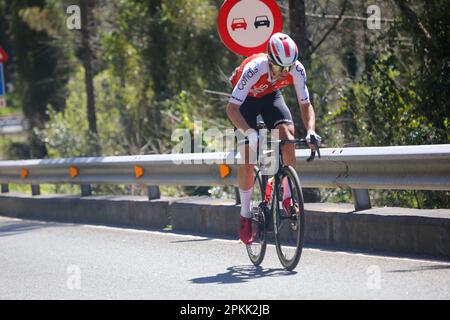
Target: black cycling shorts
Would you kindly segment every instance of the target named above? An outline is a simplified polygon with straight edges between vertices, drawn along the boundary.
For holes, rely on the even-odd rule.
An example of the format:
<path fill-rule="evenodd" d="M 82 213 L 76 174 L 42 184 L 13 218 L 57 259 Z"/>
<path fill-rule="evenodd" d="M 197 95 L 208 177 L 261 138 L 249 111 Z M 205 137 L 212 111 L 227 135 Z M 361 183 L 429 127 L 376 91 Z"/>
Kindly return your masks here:
<path fill-rule="evenodd" d="M 280 124 L 286 123 L 291 124 L 293 123 L 292 116 L 289 109 L 286 104 L 280 90 L 278 90 L 261 98 L 256 98 L 248 96 L 240 107 L 240 111 L 247 124 L 253 129 L 257 130 L 257 118 L 260 114 L 268 130 L 273 129 Z"/>

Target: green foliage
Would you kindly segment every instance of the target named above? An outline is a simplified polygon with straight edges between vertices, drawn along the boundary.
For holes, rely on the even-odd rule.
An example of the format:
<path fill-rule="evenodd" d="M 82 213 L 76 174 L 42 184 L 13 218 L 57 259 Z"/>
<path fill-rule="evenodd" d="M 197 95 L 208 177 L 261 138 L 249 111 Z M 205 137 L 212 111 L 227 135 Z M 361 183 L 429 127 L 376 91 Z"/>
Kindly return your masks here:
<path fill-rule="evenodd" d="M 421 112 L 419 106 L 421 99 L 417 94 L 417 85 L 415 80 L 401 74 L 398 60 L 391 52 L 379 57 L 370 67 L 366 74 L 361 80 L 349 84 L 347 95 L 342 98 L 342 107 L 331 115 L 336 118 L 346 114 L 351 116 L 352 122 L 346 126 L 346 135 L 353 137 L 359 137 L 358 142 L 363 146 L 413 145 L 418 144 L 429 144 L 437 140 L 438 133 L 431 123 Z"/>
<path fill-rule="evenodd" d="M 371 200 L 373 205 L 378 206 L 410 207 L 419 209 L 434 208 L 450 208 L 450 192 L 446 191 L 413 191 L 409 190 L 393 191 L 395 190 L 377 191 L 371 190 L 370 193 Z"/>
<path fill-rule="evenodd" d="M 418 94 L 418 85 L 414 78 L 408 74 L 400 72 L 399 61 L 394 55 L 388 53 L 377 58 L 369 69 L 367 75 L 360 80 L 349 84 L 347 93 L 342 99 L 342 107 L 332 114 L 335 119 L 349 114 L 353 122 L 346 123 L 344 131 L 347 137 L 357 137 L 361 146 L 419 145 L 441 141 L 439 130 L 433 124 L 422 112 L 420 107 L 422 99 Z M 394 206 L 403 206 L 421 208 L 436 208 L 449 207 L 448 193 L 416 191 L 373 191 L 372 201 L 374 205 L 383 206 L 387 205 Z"/>
<path fill-rule="evenodd" d="M 15 114 L 16 114 L 21 111 L 17 109 L 16 108 L 7 106 L 8 107 L 2 108 L 0 108 L 0 117 L 9 116 Z M 9 100 L 6 102 L 9 103 Z"/>
<path fill-rule="evenodd" d="M 83 81 L 84 77 L 84 70 L 80 67 L 73 79 L 69 80 L 68 88 L 71 93 L 66 101 L 66 106 L 65 110 L 61 112 L 56 112 L 50 105 L 47 112 L 49 119 L 45 126 L 45 129 L 38 131 L 41 139 L 47 145 L 49 157 L 55 158 L 68 157 L 78 157 L 89 156 L 89 152 L 95 140 L 89 133 L 86 112 L 86 100 Z M 99 114 L 98 118 L 99 128 L 99 141 L 105 154 L 116 155 L 123 154 L 122 142 L 125 136 L 120 131 L 120 112 L 115 105 L 110 104 L 111 100 L 111 92 L 114 88 L 114 84 L 109 81 L 108 72 L 106 71 L 97 76 L 95 80 L 95 87 L 99 93 L 98 98 L 98 106 Z"/>
<path fill-rule="evenodd" d="M 337 203 L 351 203 L 353 202 L 351 190 L 347 189 L 338 188 L 336 189 L 320 189 L 321 199 L 322 202 Z"/>
<path fill-rule="evenodd" d="M 344 88 L 341 107 L 327 116 L 329 122 L 344 120 L 342 128 L 347 140 L 357 138 L 360 146 L 421 145 L 449 143 L 449 115 L 450 105 L 448 91 L 442 89 L 450 86 L 448 74 L 450 58 L 449 54 L 450 36 L 448 27 L 449 17 L 436 11 L 432 14 L 428 9 L 422 8 L 418 18 L 431 34 L 431 38 L 426 36 L 423 30 L 417 30 L 417 22 L 409 20 L 410 16 L 405 16 L 384 35 L 372 44 L 372 49 L 379 48 L 371 57 L 364 76 L 347 84 Z M 372 197 L 375 205 L 388 205 L 436 208 L 449 207 L 448 192 L 398 191 L 376 191 Z M 415 51 L 405 51 L 397 41 L 399 34 L 406 32 L 411 34 Z M 447 2 L 440 4 L 444 7 L 449 6 Z M 380 50 L 380 43 L 386 44 Z M 432 7 L 439 1 L 433 3 Z"/>
<path fill-rule="evenodd" d="M 20 135 L 0 135 L 0 159 L 10 160 L 14 160 L 25 159 L 29 152 L 28 147 L 25 143 L 25 137 Z"/>
<path fill-rule="evenodd" d="M 418 6 L 416 16 L 423 28 L 419 27 L 417 22 L 412 19 L 408 16 L 403 16 L 400 22 L 399 29 L 404 30 L 411 34 L 414 48 L 413 54 L 416 63 L 412 65 L 411 72 L 417 80 L 417 93 L 421 98 L 418 107 L 421 113 L 429 120 L 436 132 L 433 143 L 448 143 L 450 139 L 449 121 L 450 117 L 450 78 L 450 14 L 450 2 L 446 0 L 435 0 L 427 2 L 425 5 Z"/>
<path fill-rule="evenodd" d="M 40 184 L 40 191 L 41 195 L 65 194 L 80 195 L 80 190 L 79 186 L 73 185 L 58 185 Z M 31 186 L 27 184 L 9 184 L 9 191 L 12 192 L 27 194 L 31 195 Z"/>

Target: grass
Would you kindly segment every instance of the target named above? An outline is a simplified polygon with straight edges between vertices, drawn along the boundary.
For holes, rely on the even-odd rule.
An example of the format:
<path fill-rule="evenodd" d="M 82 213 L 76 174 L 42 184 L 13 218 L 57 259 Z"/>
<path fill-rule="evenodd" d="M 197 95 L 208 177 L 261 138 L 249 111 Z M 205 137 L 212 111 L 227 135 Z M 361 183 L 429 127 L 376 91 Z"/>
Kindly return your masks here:
<path fill-rule="evenodd" d="M 41 184 L 40 189 L 41 195 L 67 194 L 80 195 L 81 193 L 80 187 L 76 185 L 59 185 L 45 184 Z M 9 184 L 9 191 L 12 192 L 27 194 L 31 194 L 31 185 L 27 184 Z"/>
<path fill-rule="evenodd" d="M 92 185 L 92 195 L 96 196 L 107 195 L 138 195 L 147 196 L 147 187 L 143 187 L 132 185 Z M 79 185 L 65 184 L 56 185 L 50 184 L 41 184 L 40 189 L 41 195 L 67 194 L 68 195 L 81 195 L 81 189 Z M 31 184 L 10 184 L 9 187 L 10 192 L 14 192 L 26 194 L 31 194 Z M 165 196 L 182 196 L 181 187 L 161 187 L 161 193 Z"/>
<path fill-rule="evenodd" d="M 22 114 L 21 110 L 14 108 L 10 107 L 6 107 L 4 108 L 0 108 L 0 117 L 16 115 L 20 115 Z"/>

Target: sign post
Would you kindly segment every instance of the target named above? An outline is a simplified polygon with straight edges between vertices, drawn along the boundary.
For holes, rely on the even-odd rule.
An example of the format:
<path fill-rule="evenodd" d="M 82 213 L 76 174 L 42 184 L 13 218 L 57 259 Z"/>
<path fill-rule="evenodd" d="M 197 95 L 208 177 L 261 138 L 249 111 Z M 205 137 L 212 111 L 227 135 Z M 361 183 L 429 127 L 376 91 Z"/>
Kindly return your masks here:
<path fill-rule="evenodd" d="M 4 71 L 3 68 L 3 63 L 0 63 L 0 108 L 4 108 L 6 107 L 5 90 Z"/>
<path fill-rule="evenodd" d="M 239 55 L 248 56 L 257 53 L 265 52 L 267 44 L 270 38 L 274 33 L 281 32 L 283 28 L 283 20 L 281 12 L 275 0 L 225 0 L 220 10 L 218 18 L 218 28 L 219 34 L 223 42 L 230 50 Z"/>
<path fill-rule="evenodd" d="M 5 83 L 4 72 L 3 63 L 7 62 L 8 58 L 8 56 L 1 46 L 0 49 L 0 108 L 2 108 L 6 107 L 6 103 L 5 94 L 6 94 L 5 87 Z"/>

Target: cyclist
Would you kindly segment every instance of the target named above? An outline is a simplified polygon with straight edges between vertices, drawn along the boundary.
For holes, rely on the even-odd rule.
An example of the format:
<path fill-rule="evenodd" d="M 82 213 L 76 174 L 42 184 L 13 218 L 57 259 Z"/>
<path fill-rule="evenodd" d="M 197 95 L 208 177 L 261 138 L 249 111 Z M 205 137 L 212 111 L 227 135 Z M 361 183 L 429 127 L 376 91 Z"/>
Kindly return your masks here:
<path fill-rule="evenodd" d="M 306 84 L 306 75 L 304 66 L 298 60 L 298 49 L 296 44 L 288 35 L 281 33 L 276 33 L 270 37 L 267 47 L 267 53 L 255 54 L 244 60 L 240 66 L 236 68 L 230 79 L 231 84 L 234 88 L 226 110 L 228 116 L 234 125 L 245 137 L 245 141 L 238 141 L 240 154 L 245 155 L 245 163 L 238 168 L 238 183 L 241 202 L 239 238 L 243 243 L 249 245 L 253 242 L 252 215 L 251 211 L 252 207 L 251 199 L 253 190 L 253 176 L 254 164 L 249 163 L 249 147 L 255 150 L 258 142 L 258 137 L 256 129 L 258 114 L 262 117 L 269 130 L 278 129 L 280 139 L 294 139 L 294 126 L 291 114 L 283 98 L 280 89 L 289 85 L 294 85 L 301 112 L 301 117 L 307 132 L 306 140 L 310 143 L 312 135 L 320 145 L 321 137 L 315 133 L 315 112 L 310 102 L 308 90 Z M 295 162 L 295 144 L 285 144 L 282 148 L 284 164 L 293 166 Z M 288 212 L 292 202 L 287 178 L 283 182 L 283 206 Z M 309 144 L 311 149 L 315 150 L 315 145 Z"/>

